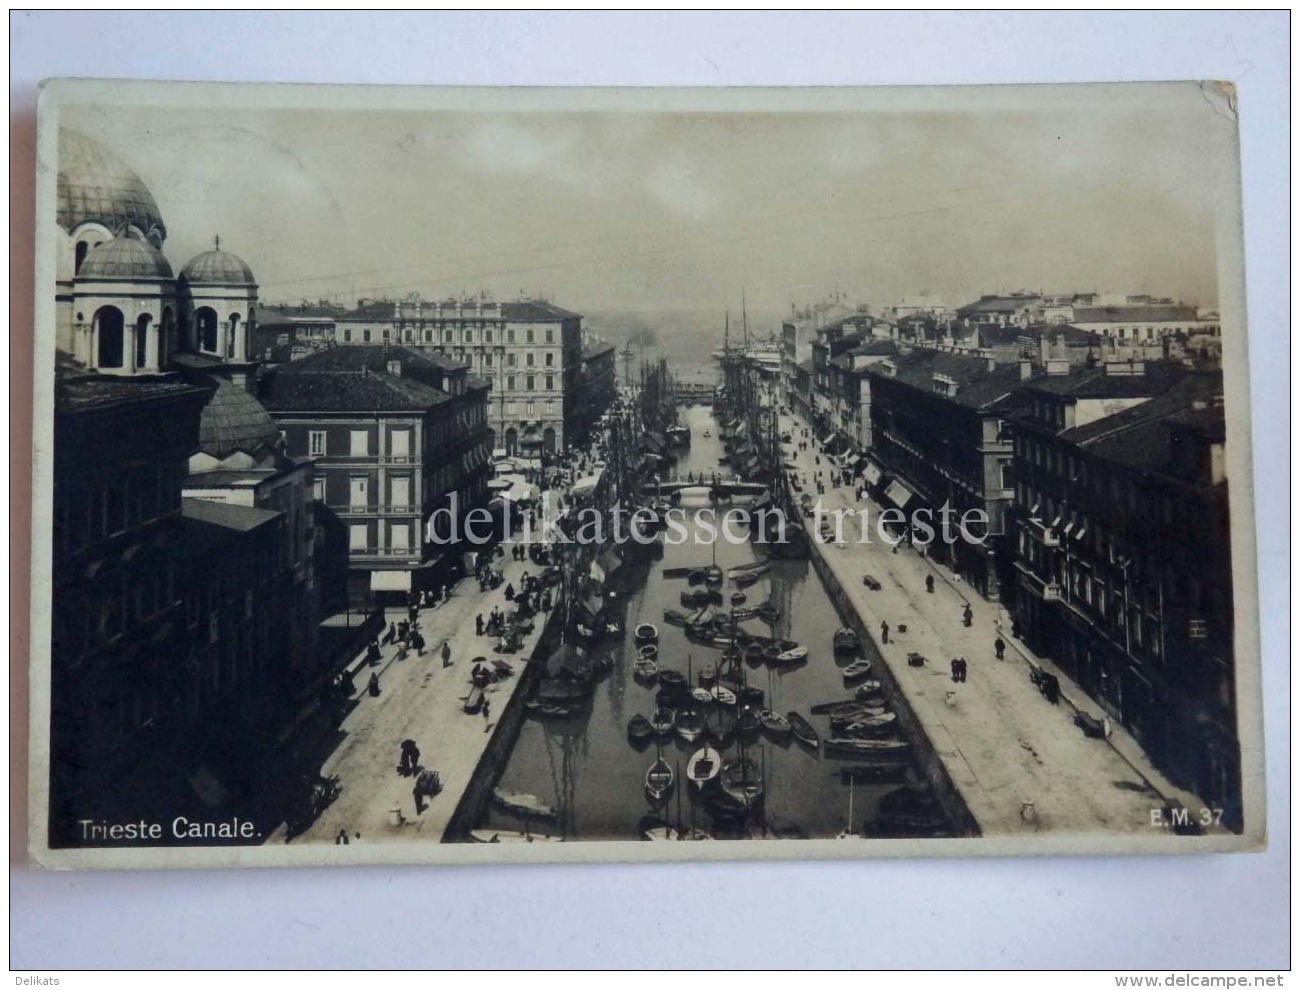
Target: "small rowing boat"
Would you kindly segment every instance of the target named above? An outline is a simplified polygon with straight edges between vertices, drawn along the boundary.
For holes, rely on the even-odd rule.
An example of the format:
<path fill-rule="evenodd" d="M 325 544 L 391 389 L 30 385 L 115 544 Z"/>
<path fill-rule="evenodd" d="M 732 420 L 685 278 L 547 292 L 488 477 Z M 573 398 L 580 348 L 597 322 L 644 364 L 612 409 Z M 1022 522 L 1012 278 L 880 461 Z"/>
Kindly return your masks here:
<path fill-rule="evenodd" d="M 814 748 L 818 748 L 820 741 L 818 734 L 811 724 L 796 711 L 789 711 L 786 716 L 790 726 L 791 732 L 797 741 Z"/>
<path fill-rule="evenodd" d="M 657 665 L 653 659 L 639 658 L 633 663 L 633 673 L 635 677 L 641 680 L 649 682 L 656 679 L 658 671 Z"/>
<path fill-rule="evenodd" d="M 792 731 L 792 726 L 787 718 L 769 709 L 761 709 L 757 715 L 762 728 L 776 739 L 784 739 L 790 736 Z"/>
<path fill-rule="evenodd" d="M 635 628 L 634 634 L 636 639 L 640 641 L 647 642 L 657 641 L 659 635 L 657 627 L 652 623 L 640 623 Z"/>
<path fill-rule="evenodd" d="M 687 687 L 687 681 L 685 675 L 676 670 L 664 668 L 659 671 L 659 682 L 663 687 L 673 691 L 681 691 Z"/>
<path fill-rule="evenodd" d="M 530 817 L 542 819 L 553 819 L 557 817 L 557 811 L 534 795 L 512 792 L 497 788 L 493 793 L 496 803 L 505 810 L 524 817 Z"/>
<path fill-rule="evenodd" d="M 695 743 L 704 733 L 706 729 L 704 718 L 698 713 L 688 709 L 677 713 L 675 727 L 677 734 L 683 741 L 689 744 Z"/>
<path fill-rule="evenodd" d="M 646 772 L 644 786 L 647 797 L 651 803 L 657 805 L 665 802 L 673 789 L 674 779 L 673 767 L 660 755 Z"/>
<path fill-rule="evenodd" d="M 710 689 L 710 696 L 719 704 L 729 706 L 735 706 L 737 702 L 737 698 L 734 692 L 718 683 Z"/>
<path fill-rule="evenodd" d="M 690 694 L 695 701 L 703 705 L 712 705 L 714 701 L 711 691 L 704 686 L 691 689 Z"/>
<path fill-rule="evenodd" d="M 654 711 L 649 720 L 650 724 L 655 735 L 661 738 L 665 738 L 672 735 L 676 719 L 675 713 L 671 709 L 659 708 Z"/>
<path fill-rule="evenodd" d="M 908 752 L 910 745 L 906 740 L 896 739 L 853 739 L 838 737 L 832 737 L 824 742 L 824 747 L 827 753 L 868 758 L 902 756 Z"/>
<path fill-rule="evenodd" d="M 808 654 L 807 646 L 797 646 L 792 649 L 786 650 L 778 654 L 775 658 L 775 662 L 782 664 L 790 664 L 797 663 L 806 659 Z"/>
<path fill-rule="evenodd" d="M 838 653 L 849 653 L 856 652 L 859 648 L 859 640 L 857 634 L 851 629 L 843 627 L 834 634 L 833 641 L 833 650 Z"/>
<path fill-rule="evenodd" d="M 627 733 L 629 739 L 636 743 L 643 743 L 649 739 L 653 733 L 653 726 L 643 715 L 637 714 L 628 722 Z"/>
<path fill-rule="evenodd" d="M 640 647 L 638 651 L 638 655 L 640 659 L 656 660 L 658 653 L 658 648 L 656 644 L 650 643 Z"/>
<path fill-rule="evenodd" d="M 703 788 L 705 784 L 717 777 L 721 767 L 722 758 L 720 752 L 707 745 L 695 751 L 687 762 L 686 771 L 686 778 L 698 788 Z"/>
<path fill-rule="evenodd" d="M 866 676 L 872 670 L 872 662 L 870 659 L 862 658 L 855 661 L 843 669 L 842 676 L 846 682 L 858 679 Z"/>

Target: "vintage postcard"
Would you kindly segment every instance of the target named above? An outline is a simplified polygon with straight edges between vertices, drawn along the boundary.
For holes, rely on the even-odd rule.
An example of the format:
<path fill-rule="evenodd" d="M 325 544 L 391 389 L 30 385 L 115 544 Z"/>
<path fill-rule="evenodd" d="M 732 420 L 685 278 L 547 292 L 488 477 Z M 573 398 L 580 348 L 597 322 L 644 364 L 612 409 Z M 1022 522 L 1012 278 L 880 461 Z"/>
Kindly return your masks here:
<path fill-rule="evenodd" d="M 1265 810 L 1236 102 L 1231 86 L 1209 83 L 866 90 L 484 90 L 210 85 L 58 80 L 44 86 L 39 113 L 30 850 L 56 868 L 1204 852 L 1262 848 Z"/>

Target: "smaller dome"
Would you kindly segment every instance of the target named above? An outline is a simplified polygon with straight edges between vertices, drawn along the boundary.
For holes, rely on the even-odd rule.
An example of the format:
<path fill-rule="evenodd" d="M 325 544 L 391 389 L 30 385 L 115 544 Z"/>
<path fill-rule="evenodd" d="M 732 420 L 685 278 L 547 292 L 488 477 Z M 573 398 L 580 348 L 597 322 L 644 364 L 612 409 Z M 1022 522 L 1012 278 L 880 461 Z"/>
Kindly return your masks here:
<path fill-rule="evenodd" d="M 201 413 L 199 436 L 199 446 L 202 451 L 218 459 L 224 458 L 237 451 L 255 456 L 263 447 L 274 447 L 279 437 L 278 427 L 261 403 L 245 389 L 226 379 L 218 379 L 214 392 Z"/>
<path fill-rule="evenodd" d="M 182 275 L 190 284 L 255 284 L 255 278 L 250 268 L 241 258 L 230 252 L 217 249 L 200 254 L 188 262 L 182 270 Z"/>
<path fill-rule="evenodd" d="M 158 249 L 132 232 L 126 231 L 110 240 L 91 249 L 87 254 L 77 274 L 79 279 L 114 278 L 173 279 L 174 275 L 169 262 Z"/>

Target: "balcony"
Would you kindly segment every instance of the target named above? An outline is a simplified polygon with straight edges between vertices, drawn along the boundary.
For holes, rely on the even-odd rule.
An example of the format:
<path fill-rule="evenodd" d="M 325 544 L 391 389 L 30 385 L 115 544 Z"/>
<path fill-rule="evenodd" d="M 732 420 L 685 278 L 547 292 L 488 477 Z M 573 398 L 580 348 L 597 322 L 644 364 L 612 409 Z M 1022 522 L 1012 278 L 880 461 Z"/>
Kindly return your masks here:
<path fill-rule="evenodd" d="M 1064 592 L 1063 586 L 1053 582 L 1044 584 L 1042 590 L 1042 597 L 1044 601 L 1062 601 Z"/>
<path fill-rule="evenodd" d="M 1053 548 L 1061 546 L 1062 538 L 1060 530 L 1052 525 L 1044 524 L 1039 518 L 1029 517 L 1024 522 L 1025 528 L 1033 537 L 1044 546 Z"/>
<path fill-rule="evenodd" d="M 403 515 L 408 516 L 420 514 L 420 507 L 413 504 L 381 505 L 376 504 L 356 505 L 351 504 L 331 507 L 341 516 L 390 515 Z"/>

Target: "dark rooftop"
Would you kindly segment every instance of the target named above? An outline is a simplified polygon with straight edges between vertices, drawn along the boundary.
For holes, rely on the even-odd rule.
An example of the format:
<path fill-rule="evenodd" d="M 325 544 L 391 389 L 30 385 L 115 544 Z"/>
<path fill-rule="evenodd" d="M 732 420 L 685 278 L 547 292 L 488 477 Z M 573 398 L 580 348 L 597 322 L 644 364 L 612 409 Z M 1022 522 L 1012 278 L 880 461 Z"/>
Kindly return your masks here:
<path fill-rule="evenodd" d="M 1018 366 L 1014 365 L 998 365 L 990 372 L 987 359 L 927 350 L 915 350 L 895 358 L 890 362 L 897 370 L 897 374 L 890 377 L 878 363 L 869 369 L 871 374 L 901 382 L 928 393 L 934 393 L 934 376 L 939 375 L 950 379 L 958 385 L 955 395 L 948 397 L 954 402 L 971 408 L 982 409 L 990 406 L 1011 393 L 1021 383 Z"/>
<path fill-rule="evenodd" d="M 89 374 L 68 362 L 56 368 L 55 404 L 57 412 L 71 412 L 172 398 L 207 396 L 206 391 L 189 385 L 174 374 L 122 376 Z"/>
<path fill-rule="evenodd" d="M 1137 305 L 1086 307 L 1075 307 L 1073 318 L 1076 323 L 1098 322 L 1103 323 L 1134 322 L 1185 321 L 1197 319 L 1196 307 L 1178 304 L 1165 304 L 1163 305 Z"/>
<path fill-rule="evenodd" d="M 197 498 L 182 498 L 182 515 L 185 522 L 189 544 L 200 550 L 225 542 L 235 533 L 249 532 L 280 517 L 279 512 L 253 507 L 236 505 Z"/>
<path fill-rule="evenodd" d="M 507 302 L 500 303 L 502 314 L 506 319 L 519 322 L 552 322 L 565 319 L 581 319 L 580 314 L 569 311 L 542 300 L 527 300 L 529 301 Z"/>
<path fill-rule="evenodd" d="M 1013 313 L 1038 302 L 1042 298 L 1034 294 L 1004 296 L 992 295 L 984 295 L 979 300 L 961 307 L 957 311 L 958 316 L 968 316 L 989 313 Z"/>
<path fill-rule="evenodd" d="M 1189 374 L 1161 395 L 1110 416 L 1064 432 L 1061 436 L 1093 454 L 1146 473 L 1167 474 L 1174 466 L 1174 441 L 1179 433 L 1190 430 L 1220 443 L 1225 439 L 1225 418 L 1222 403 L 1223 381 L 1221 373 L 1198 372 Z"/>
<path fill-rule="evenodd" d="M 1160 394 L 1167 390 L 1187 373 L 1182 365 L 1174 362 L 1148 361 L 1142 374 L 1108 374 L 1103 365 L 1078 369 L 1063 375 L 1042 375 L 1024 383 L 1028 389 L 1064 397 L 1081 398 L 1125 398 L 1148 397 Z"/>

